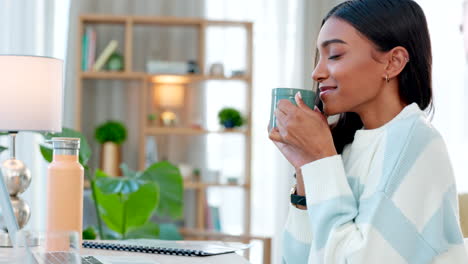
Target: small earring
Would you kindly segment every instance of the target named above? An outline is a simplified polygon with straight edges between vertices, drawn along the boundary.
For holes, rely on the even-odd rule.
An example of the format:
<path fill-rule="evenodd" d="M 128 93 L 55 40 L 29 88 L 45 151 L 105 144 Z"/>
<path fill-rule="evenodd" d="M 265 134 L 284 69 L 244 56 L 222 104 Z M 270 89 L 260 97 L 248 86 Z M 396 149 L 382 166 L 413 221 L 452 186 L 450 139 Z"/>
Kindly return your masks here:
<path fill-rule="evenodd" d="M 388 83 L 389 81 L 388 73 L 385 77 L 386 82 Z"/>

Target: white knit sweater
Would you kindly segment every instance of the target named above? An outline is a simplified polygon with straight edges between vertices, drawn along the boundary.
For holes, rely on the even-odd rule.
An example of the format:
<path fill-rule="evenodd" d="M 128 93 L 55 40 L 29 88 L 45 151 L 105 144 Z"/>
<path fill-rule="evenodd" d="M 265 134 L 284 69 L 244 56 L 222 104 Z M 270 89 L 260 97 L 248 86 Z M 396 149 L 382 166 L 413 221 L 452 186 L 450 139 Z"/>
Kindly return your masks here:
<path fill-rule="evenodd" d="M 300 210 L 291 206 L 284 234 L 284 251 L 283 262 L 290 264 L 312 263 L 317 264 L 324 263 L 328 264 L 423 263 L 451 264 L 468 263 L 468 258 L 464 247 L 458 219 L 458 206 L 455 182 L 450 162 L 445 145 L 439 133 L 432 127 L 423 111 L 415 104 L 411 104 L 392 120 L 380 128 L 369 130 L 357 130 L 353 143 L 346 146 L 342 155 L 325 158 L 302 166 L 307 202 L 307 210 Z"/>

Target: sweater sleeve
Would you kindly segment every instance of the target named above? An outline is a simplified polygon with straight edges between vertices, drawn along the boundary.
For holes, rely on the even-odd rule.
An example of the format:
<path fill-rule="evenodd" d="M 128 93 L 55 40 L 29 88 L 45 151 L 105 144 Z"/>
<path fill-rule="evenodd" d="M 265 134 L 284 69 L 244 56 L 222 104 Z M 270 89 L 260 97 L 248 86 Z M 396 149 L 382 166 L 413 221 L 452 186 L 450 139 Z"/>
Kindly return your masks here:
<path fill-rule="evenodd" d="M 379 175 L 368 175 L 380 180 L 373 186 L 364 186 L 375 189 L 359 197 L 354 195 L 347 179 L 341 155 L 325 158 L 302 166 L 309 214 L 309 219 L 313 234 L 309 256 L 309 263 L 341 264 L 400 263 L 468 263 L 461 233 L 459 228 L 457 199 L 452 170 L 445 146 L 440 137 L 414 139 L 410 136 L 396 156 L 383 155 L 386 159 L 381 166 Z"/>
<path fill-rule="evenodd" d="M 284 232 L 283 233 L 283 263 L 290 264 L 306 264 L 308 260 L 312 237 L 311 229 L 309 221 L 308 211 L 299 209 L 291 205 L 290 205 L 287 219 Z"/>

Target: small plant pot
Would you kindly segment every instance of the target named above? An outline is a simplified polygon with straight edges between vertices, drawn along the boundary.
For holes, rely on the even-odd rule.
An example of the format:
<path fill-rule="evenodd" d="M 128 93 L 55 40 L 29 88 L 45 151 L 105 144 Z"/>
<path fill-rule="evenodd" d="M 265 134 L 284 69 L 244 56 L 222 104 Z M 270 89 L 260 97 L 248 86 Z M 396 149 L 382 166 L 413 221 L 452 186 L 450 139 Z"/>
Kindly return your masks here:
<path fill-rule="evenodd" d="M 121 176 L 119 165 L 121 161 L 121 151 L 120 145 L 118 145 L 112 142 L 107 142 L 102 145 L 101 156 L 101 169 L 107 174 L 111 176 Z"/>
<path fill-rule="evenodd" d="M 235 126 L 233 121 L 232 120 L 228 120 L 223 122 L 223 126 L 227 129 L 233 129 Z"/>

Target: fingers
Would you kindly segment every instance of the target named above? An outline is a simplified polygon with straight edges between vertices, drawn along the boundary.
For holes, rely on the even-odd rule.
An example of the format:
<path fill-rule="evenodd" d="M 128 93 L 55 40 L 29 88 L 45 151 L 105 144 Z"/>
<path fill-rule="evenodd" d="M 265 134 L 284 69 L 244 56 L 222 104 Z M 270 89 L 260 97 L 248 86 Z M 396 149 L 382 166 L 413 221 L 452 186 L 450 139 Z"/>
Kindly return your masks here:
<path fill-rule="evenodd" d="M 297 92 L 295 96 L 295 100 L 297 105 L 300 109 L 305 111 L 308 112 L 312 111 L 312 109 L 306 104 L 305 104 L 303 100 L 300 92 Z"/>
<path fill-rule="evenodd" d="M 284 143 L 284 142 L 279 132 L 278 128 L 274 128 L 270 131 L 269 136 L 269 138 L 273 141 L 277 142 Z"/>
<path fill-rule="evenodd" d="M 287 99 L 282 99 L 278 101 L 278 104 L 276 109 L 281 111 L 282 112 L 286 114 L 286 113 L 290 113 L 295 110 L 296 106 L 290 101 Z"/>

